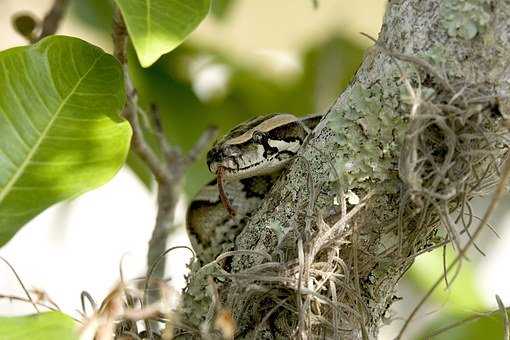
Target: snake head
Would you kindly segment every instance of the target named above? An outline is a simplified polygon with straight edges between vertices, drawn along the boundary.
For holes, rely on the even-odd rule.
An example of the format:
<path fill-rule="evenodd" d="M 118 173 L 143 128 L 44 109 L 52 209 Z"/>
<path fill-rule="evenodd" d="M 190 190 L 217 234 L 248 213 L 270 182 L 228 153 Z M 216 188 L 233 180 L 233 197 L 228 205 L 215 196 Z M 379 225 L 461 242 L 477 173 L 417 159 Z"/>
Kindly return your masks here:
<path fill-rule="evenodd" d="M 290 114 L 271 114 L 253 119 L 236 127 L 221 139 L 217 141 L 207 155 L 207 162 L 209 170 L 216 175 L 220 166 L 225 180 L 239 179 L 268 174 L 281 169 L 296 153 L 303 141 L 307 133 L 302 123 L 294 116 Z"/>

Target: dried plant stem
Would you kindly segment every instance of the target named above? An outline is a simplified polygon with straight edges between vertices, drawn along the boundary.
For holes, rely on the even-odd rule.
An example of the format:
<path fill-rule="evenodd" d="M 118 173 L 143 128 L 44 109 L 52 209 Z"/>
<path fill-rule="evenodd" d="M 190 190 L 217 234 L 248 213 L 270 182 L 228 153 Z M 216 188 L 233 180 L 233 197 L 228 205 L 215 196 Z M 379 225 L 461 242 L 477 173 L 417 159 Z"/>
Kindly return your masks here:
<path fill-rule="evenodd" d="M 4 258 L 0 256 L 0 260 L 4 262 L 10 269 L 15 276 L 17 280 L 24 292 L 27 297 L 27 299 L 33 306 L 35 310 L 39 313 L 39 309 L 38 309 L 37 305 L 32 298 L 28 290 L 27 290 L 20 277 L 12 265 Z"/>
<path fill-rule="evenodd" d="M 31 299 L 21 297 L 17 296 L 11 295 L 0 294 L 0 299 L 7 299 L 11 301 L 17 301 L 25 303 L 29 303 L 35 306 L 39 306 L 47 309 L 53 311 L 59 311 L 59 309 L 49 304 L 47 304 L 40 302 L 36 302 Z M 40 312 L 39 310 L 38 313 Z"/>
<path fill-rule="evenodd" d="M 409 315 L 397 336 L 396 339 L 401 339 L 405 331 L 419 310 L 428 299 L 443 280 L 446 275 L 459 263 L 466 254 L 468 250 L 473 244 L 475 240 L 480 234 L 486 224 L 488 223 L 489 219 L 506 191 L 506 184 L 510 175 L 510 158 L 506 158 L 501 175 L 500 181 L 496 189 L 490 204 L 475 231 L 464 247 L 460 248 L 459 252 L 455 258 L 449 265 L 442 276 L 436 280 L 434 284 L 420 301 Z"/>
<path fill-rule="evenodd" d="M 490 312 L 477 314 L 472 315 L 464 319 L 446 326 L 435 331 L 431 333 L 426 336 L 426 339 L 430 339 L 441 334 L 446 332 L 452 329 L 468 323 L 471 322 L 478 320 L 481 318 L 493 316 L 497 314 L 502 312 L 501 308 L 498 309 Z M 506 307 L 502 310 L 506 313 L 510 312 L 510 307 Z"/>

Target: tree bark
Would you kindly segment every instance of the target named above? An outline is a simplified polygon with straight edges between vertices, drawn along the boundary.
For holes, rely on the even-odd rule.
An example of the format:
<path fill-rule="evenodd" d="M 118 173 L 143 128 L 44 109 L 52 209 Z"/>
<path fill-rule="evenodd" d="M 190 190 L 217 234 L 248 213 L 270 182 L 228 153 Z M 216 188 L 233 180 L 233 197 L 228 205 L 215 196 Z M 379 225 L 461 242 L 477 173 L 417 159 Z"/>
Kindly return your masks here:
<path fill-rule="evenodd" d="M 374 339 L 389 308 L 396 299 L 396 285 L 418 254 L 450 242 L 459 247 L 458 235 L 473 223 L 463 218 L 469 214 L 469 199 L 485 194 L 497 183 L 498 171 L 507 153 L 509 92 L 510 2 L 493 0 L 402 0 L 389 2 L 377 43 L 367 51 L 363 62 L 350 85 L 339 97 L 302 148 L 299 155 L 281 177 L 260 208 L 236 239 L 236 250 L 253 251 L 232 257 L 228 265 L 215 263 L 203 268 L 192 268 L 183 307 L 189 323 L 205 332 L 214 332 L 218 311 L 229 310 L 237 324 L 236 338 L 311 338 Z"/>

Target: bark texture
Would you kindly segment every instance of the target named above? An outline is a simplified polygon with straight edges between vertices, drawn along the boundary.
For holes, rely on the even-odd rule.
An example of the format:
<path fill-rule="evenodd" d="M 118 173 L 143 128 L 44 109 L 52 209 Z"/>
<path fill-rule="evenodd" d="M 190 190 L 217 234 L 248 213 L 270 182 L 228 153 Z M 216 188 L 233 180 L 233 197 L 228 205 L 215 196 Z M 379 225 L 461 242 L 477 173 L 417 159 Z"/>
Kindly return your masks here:
<path fill-rule="evenodd" d="M 395 286 L 418 254 L 451 241 L 457 243 L 457 235 L 472 224 L 463 217 L 469 214 L 469 199 L 484 194 L 497 182 L 498 170 L 507 152 L 509 92 L 510 0 L 401 0 L 388 2 L 384 21 L 377 43 L 367 51 L 362 64 L 348 88 L 342 93 L 302 148 L 299 156 L 282 176 L 261 207 L 236 239 L 235 249 L 246 251 L 224 261 L 192 270 L 184 302 L 186 321 L 200 331 L 191 334 L 214 334 L 214 329 L 223 330 L 217 316 L 229 311 L 237 325 L 236 338 L 340 338 L 344 339 L 377 338 L 379 328 L 390 306 L 396 299 Z"/>

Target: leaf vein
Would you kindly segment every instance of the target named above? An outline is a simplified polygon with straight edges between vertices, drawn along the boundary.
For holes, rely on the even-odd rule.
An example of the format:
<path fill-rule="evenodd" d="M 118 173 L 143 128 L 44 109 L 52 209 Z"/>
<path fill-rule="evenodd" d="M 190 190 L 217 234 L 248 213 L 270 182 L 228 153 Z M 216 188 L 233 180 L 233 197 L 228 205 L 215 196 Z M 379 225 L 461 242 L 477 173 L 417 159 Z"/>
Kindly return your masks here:
<path fill-rule="evenodd" d="M 2 201 L 3 201 L 31 161 L 39 147 L 50 130 L 57 118 L 58 118 L 61 111 L 69 99 L 74 93 L 81 83 L 88 75 L 92 70 L 102 56 L 98 56 L 91 65 L 89 69 L 80 77 L 75 85 L 64 99 L 57 109 L 54 115 L 50 120 L 42 132 L 38 139 L 30 150 L 25 159 L 19 168 L 12 177 L 7 183 L 5 187 L 0 191 L 0 205 Z"/>
<path fill-rule="evenodd" d="M 24 147 L 25 145 L 26 151 L 30 150 L 30 144 L 22 137 L 20 132 L 16 127 L 16 126 L 10 118 L 8 114 L 8 110 L 3 109 L 0 105 L 0 109 L 4 112 L 4 116 L 8 124 L 7 125 L 12 128 L 15 134 L 21 142 Z M 15 91 L 10 91 L 13 93 L 13 97 L 20 107 L 22 111 L 26 112 L 26 110 L 18 101 L 19 99 Z M 8 81 L 9 81 L 9 73 L 5 66 L 5 65 L 2 61 L 1 63 L 2 67 Z M 34 127 L 34 129 L 38 132 L 40 131 Z"/>

